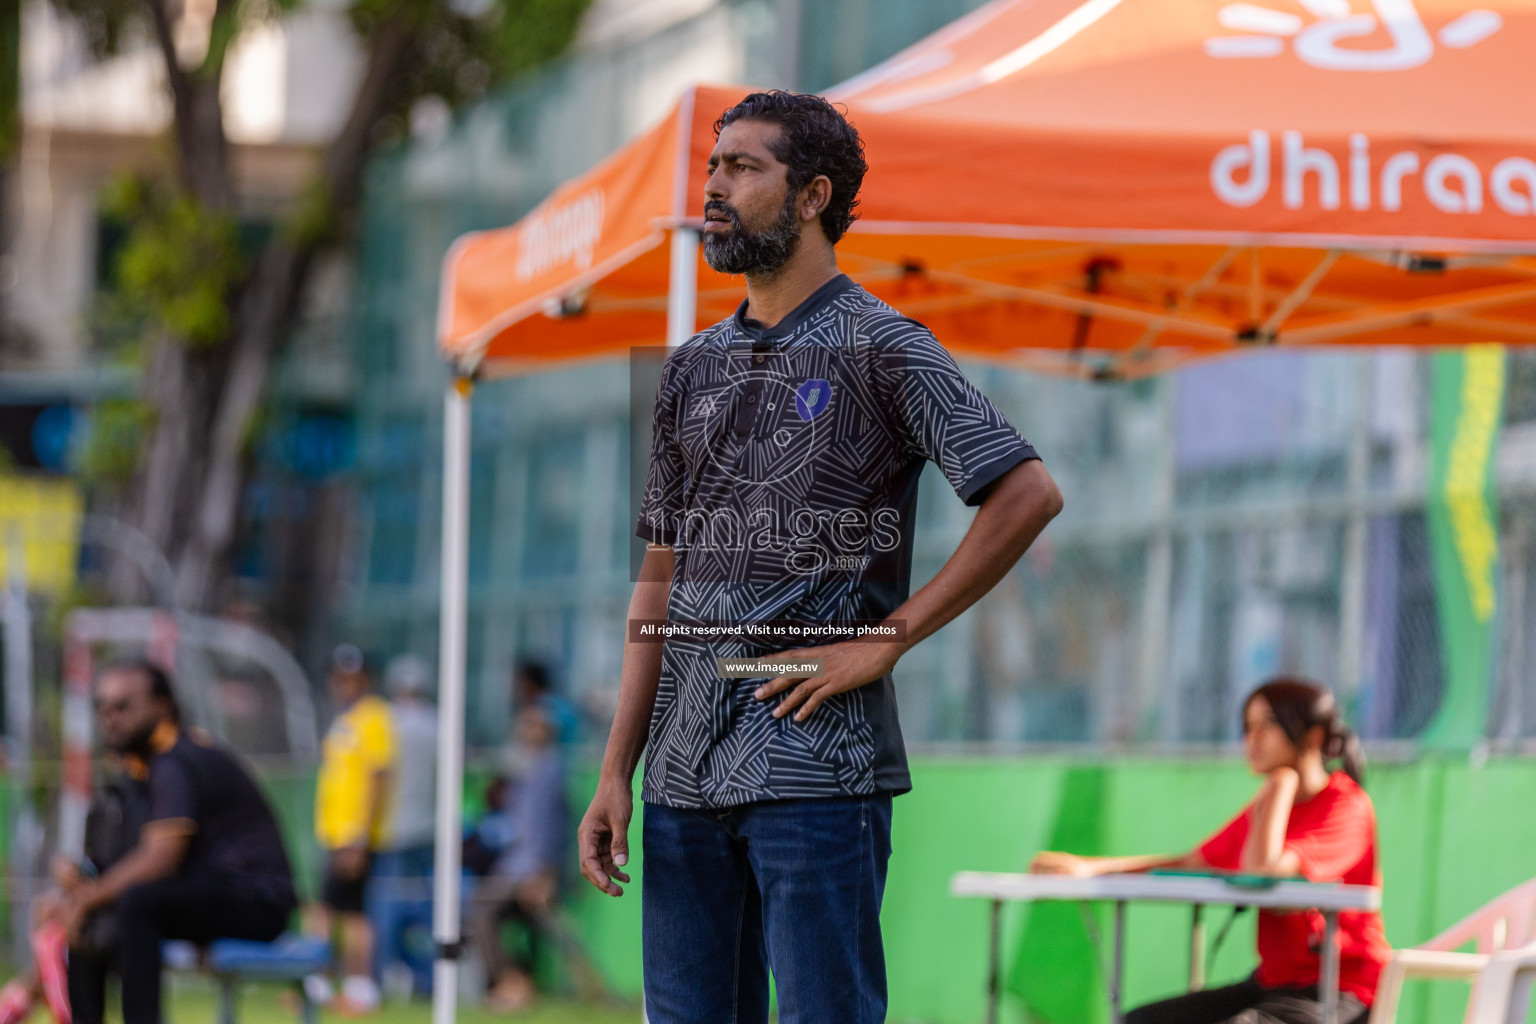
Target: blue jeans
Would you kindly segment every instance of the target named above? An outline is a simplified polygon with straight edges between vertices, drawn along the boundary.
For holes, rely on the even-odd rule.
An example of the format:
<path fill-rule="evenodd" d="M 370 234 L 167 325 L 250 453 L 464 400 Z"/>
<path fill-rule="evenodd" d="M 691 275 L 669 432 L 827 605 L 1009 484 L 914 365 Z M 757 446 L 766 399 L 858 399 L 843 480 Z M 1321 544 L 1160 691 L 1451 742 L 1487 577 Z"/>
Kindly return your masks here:
<path fill-rule="evenodd" d="M 651 1024 L 767 1024 L 769 967 L 776 985 L 780 1024 L 878 1024 L 886 1019 L 887 991 L 879 915 L 890 852 L 891 793 L 866 796 L 761 802 L 720 810 L 685 810 L 647 803 L 643 818 L 642 903 L 643 961 L 646 1011 Z"/>
<path fill-rule="evenodd" d="M 430 993 L 432 974 L 432 951 L 430 944 L 434 850 L 430 844 L 382 852 L 376 856 L 367 892 L 367 910 L 375 931 L 374 973 L 377 978 L 390 963 L 403 962 L 412 970 L 414 992 Z M 407 932 L 413 929 L 419 931 L 417 943 L 407 944 Z"/>

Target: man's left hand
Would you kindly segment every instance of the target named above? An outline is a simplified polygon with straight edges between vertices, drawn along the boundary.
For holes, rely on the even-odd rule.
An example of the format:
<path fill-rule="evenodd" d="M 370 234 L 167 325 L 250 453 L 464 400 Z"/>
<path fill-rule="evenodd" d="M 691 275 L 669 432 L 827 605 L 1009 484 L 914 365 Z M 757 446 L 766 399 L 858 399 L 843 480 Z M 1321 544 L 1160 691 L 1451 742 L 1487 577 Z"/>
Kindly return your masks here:
<path fill-rule="evenodd" d="M 823 661 L 824 674 L 820 676 L 782 676 L 771 679 L 754 692 L 755 699 L 764 700 L 788 691 L 773 712 L 774 717 L 780 718 L 799 708 L 793 719 L 798 722 L 805 721 L 819 704 L 836 694 L 852 690 L 882 677 L 893 668 L 901 652 L 901 645 L 889 643 L 847 641 L 839 643 L 775 653 L 765 656 L 765 660 L 796 660 L 819 659 Z"/>
<path fill-rule="evenodd" d="M 93 888 L 90 883 L 84 883 L 76 889 L 64 903 L 62 909 L 62 917 L 69 946 L 78 946 L 87 920 L 96 907 Z"/>

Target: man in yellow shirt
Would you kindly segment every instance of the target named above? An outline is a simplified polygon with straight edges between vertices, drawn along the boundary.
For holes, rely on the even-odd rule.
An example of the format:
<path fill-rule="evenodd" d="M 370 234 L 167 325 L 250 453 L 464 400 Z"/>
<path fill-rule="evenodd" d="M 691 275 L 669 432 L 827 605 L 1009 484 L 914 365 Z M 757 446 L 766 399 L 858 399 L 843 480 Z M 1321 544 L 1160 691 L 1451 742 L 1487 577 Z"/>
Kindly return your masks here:
<path fill-rule="evenodd" d="M 372 692 L 372 683 L 359 648 L 345 643 L 334 651 L 329 682 L 337 714 L 324 740 L 316 796 L 316 837 L 327 858 L 321 900 L 311 917 L 311 932 L 329 936 L 334 922 L 340 929 L 340 963 L 343 975 L 342 993 L 334 1008 L 344 1013 L 372 1013 L 379 1008 L 379 992 L 372 970 L 374 935 L 363 905 L 374 850 L 379 849 L 386 835 L 396 754 L 395 732 L 388 703 Z M 329 981 L 316 975 L 306 982 L 314 999 L 330 1002 Z"/>

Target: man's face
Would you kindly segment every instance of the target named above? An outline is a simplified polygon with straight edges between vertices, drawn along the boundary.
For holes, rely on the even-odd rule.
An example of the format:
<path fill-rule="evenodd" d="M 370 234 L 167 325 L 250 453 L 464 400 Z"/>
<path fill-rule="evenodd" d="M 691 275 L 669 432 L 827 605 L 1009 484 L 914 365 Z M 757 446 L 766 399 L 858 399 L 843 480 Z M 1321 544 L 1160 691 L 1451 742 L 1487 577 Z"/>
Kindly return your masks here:
<path fill-rule="evenodd" d="M 132 669 L 108 670 L 97 681 L 94 700 L 99 729 L 107 748 L 116 754 L 141 753 L 147 750 L 150 737 L 166 714 L 162 702 L 152 696 L 149 678 L 143 673 Z"/>
<path fill-rule="evenodd" d="M 349 705 L 367 693 L 370 689 L 369 678 L 364 671 L 350 671 L 339 668 L 333 668 L 328 679 L 332 700 L 342 706 Z"/>
<path fill-rule="evenodd" d="M 787 186 L 787 166 L 774 156 L 769 145 L 777 140 L 781 130 L 778 125 L 742 119 L 723 128 L 709 159 L 709 177 L 705 186 L 703 249 L 706 262 L 719 273 L 772 275 L 793 256 L 800 240 L 801 226 L 796 212 L 798 193 Z"/>

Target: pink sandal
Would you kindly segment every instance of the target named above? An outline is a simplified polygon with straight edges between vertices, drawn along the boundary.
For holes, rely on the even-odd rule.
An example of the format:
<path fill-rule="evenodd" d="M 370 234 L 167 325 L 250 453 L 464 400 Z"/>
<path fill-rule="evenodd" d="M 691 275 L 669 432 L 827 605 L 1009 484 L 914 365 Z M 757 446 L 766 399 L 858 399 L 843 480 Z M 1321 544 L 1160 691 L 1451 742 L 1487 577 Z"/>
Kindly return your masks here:
<path fill-rule="evenodd" d="M 35 967 L 41 987 L 43 1000 L 57 1024 L 71 1024 L 72 1016 L 68 993 L 66 958 L 67 937 L 64 925 L 49 921 L 32 934 L 32 948 Z"/>
<path fill-rule="evenodd" d="M 0 1024 L 19 1024 L 29 1015 L 33 1005 L 33 996 L 27 985 L 21 979 L 14 979 L 0 989 Z"/>

